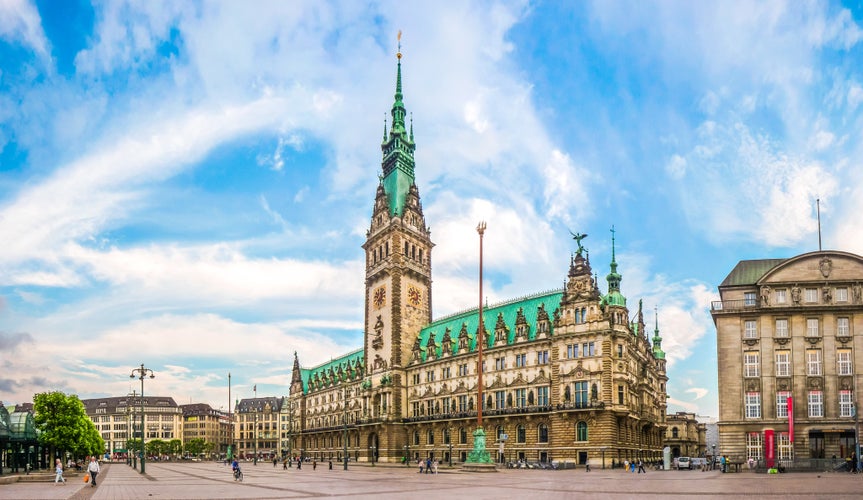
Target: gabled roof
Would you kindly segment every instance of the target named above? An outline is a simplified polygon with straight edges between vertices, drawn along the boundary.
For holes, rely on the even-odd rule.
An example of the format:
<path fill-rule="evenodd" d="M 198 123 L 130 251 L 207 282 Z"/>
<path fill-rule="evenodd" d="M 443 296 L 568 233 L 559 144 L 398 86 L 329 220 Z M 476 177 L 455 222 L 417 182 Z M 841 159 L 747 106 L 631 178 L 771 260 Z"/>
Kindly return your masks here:
<path fill-rule="evenodd" d="M 240 400 L 235 411 L 238 413 L 256 413 L 263 412 L 265 407 L 269 405 L 271 412 L 276 413 L 281 411 L 282 397 L 262 397 L 260 398 L 248 398 Z"/>
<path fill-rule="evenodd" d="M 520 298 L 483 308 L 483 322 L 490 343 L 496 344 L 495 331 L 498 315 L 503 313 L 503 319 L 509 330 L 506 344 L 514 343 L 516 332 L 516 318 L 520 308 L 530 328 L 528 335 L 528 340 L 533 340 L 536 335 L 538 309 L 542 305 L 549 317 L 549 334 L 553 327 L 553 319 L 554 311 L 558 309 L 563 295 L 562 289 L 540 293 Z M 453 354 L 457 352 L 458 346 L 458 336 L 464 323 L 470 339 L 469 351 L 474 351 L 476 347 L 476 336 L 479 320 L 478 307 L 459 313 L 441 318 L 422 328 L 419 334 L 420 344 L 422 352 L 422 362 L 428 358 L 428 340 L 431 335 L 437 350 L 435 356 L 440 354 L 445 331 L 449 328 L 452 341 Z"/>
<path fill-rule="evenodd" d="M 338 373 L 340 369 L 346 374 L 350 369 L 355 373 L 354 378 L 362 376 L 364 365 L 364 349 L 360 348 L 312 368 L 301 368 L 300 370 L 303 386 L 303 392 L 307 394 L 310 388 L 310 384 L 316 377 L 329 383 L 331 370 L 338 377 Z"/>
<path fill-rule="evenodd" d="M 786 261 L 788 259 L 759 259 L 755 260 L 741 260 L 718 287 L 749 285 L 753 285 L 757 283 L 759 279 L 776 266 Z"/>

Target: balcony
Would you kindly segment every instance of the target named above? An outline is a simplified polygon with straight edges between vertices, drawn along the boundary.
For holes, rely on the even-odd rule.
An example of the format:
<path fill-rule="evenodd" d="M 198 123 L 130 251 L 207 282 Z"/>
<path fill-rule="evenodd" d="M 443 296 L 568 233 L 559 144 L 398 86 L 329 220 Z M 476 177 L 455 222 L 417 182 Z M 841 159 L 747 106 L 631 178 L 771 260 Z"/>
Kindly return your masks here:
<path fill-rule="evenodd" d="M 759 308 L 759 304 L 757 300 L 749 299 L 740 299 L 736 300 L 713 301 L 711 304 L 711 311 L 718 312 L 728 312 L 746 310 L 755 310 Z"/>

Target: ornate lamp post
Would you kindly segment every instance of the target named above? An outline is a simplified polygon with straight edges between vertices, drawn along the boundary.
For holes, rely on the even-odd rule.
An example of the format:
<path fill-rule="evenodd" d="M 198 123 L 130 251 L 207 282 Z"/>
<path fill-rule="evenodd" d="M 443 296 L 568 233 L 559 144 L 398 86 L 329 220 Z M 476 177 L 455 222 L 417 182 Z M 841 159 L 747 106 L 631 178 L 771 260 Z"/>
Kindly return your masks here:
<path fill-rule="evenodd" d="M 345 386 L 344 391 L 344 456 L 344 470 L 347 471 L 348 469 L 348 448 L 347 450 L 348 442 L 348 421 L 347 417 L 348 415 L 347 408 L 349 392 L 348 391 L 347 386 Z"/>
<path fill-rule="evenodd" d="M 483 350 L 483 345 L 485 341 L 484 335 L 483 312 L 482 298 L 483 296 L 483 236 L 487 226 L 485 222 L 481 221 L 476 228 L 480 238 L 479 257 L 479 323 L 477 335 L 478 369 L 477 377 L 478 381 L 477 413 L 478 419 L 477 428 L 474 432 L 474 446 L 472 451 L 468 454 L 467 462 L 474 464 L 494 464 L 486 448 L 486 436 L 483 428 L 482 419 L 483 397 L 483 360 L 482 356 Z"/>
<path fill-rule="evenodd" d="M 140 368 L 136 368 L 131 371 L 130 376 L 132 379 L 136 378 L 136 373 L 141 382 L 141 462 L 140 473 L 145 474 L 145 426 L 144 403 L 144 380 L 147 375 L 151 380 L 155 377 L 154 372 L 150 369 L 146 368 L 142 362 Z"/>

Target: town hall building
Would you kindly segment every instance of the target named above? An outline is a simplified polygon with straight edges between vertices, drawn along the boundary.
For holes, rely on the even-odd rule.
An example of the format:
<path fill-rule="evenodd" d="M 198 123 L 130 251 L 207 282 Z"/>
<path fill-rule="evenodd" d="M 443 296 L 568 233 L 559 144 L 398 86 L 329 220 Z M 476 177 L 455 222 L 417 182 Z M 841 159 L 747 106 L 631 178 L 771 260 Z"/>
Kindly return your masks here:
<path fill-rule="evenodd" d="M 483 307 L 483 401 L 477 401 L 479 310 L 473 309 L 436 319 L 432 318 L 432 242 L 415 179 L 415 143 L 412 123 L 406 126 L 399 54 L 391 125 L 382 142 L 382 175 L 376 190 L 365 249 L 364 345 L 319 366 L 302 367 L 295 353 L 289 399 L 279 409 L 288 425 L 281 454 L 342 461 L 344 457 L 363 462 L 396 462 L 431 457 L 444 463 L 463 462 L 473 447 L 473 433 L 477 425 L 477 408 L 481 404 L 488 451 L 494 461 L 566 462 L 600 467 L 632 459 L 659 460 L 666 424 L 666 362 L 656 321 L 651 339 L 640 302 L 632 312 L 620 287 L 622 279 L 614 253 L 614 237 L 606 292 L 602 292 L 585 248 L 578 239 L 578 250 L 568 258 L 565 287 Z"/>

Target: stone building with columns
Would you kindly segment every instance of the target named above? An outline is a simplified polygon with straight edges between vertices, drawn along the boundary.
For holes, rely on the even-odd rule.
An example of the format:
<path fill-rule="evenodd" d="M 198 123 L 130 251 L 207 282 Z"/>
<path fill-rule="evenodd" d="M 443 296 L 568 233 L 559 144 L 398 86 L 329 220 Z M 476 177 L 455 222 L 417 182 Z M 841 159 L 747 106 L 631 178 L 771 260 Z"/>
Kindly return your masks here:
<path fill-rule="evenodd" d="M 825 250 L 807 253 L 786 259 L 741 260 L 719 286 L 720 300 L 712 303 L 711 313 L 717 330 L 719 401 L 719 452 L 734 460 L 788 461 L 799 458 L 830 459 L 834 456 L 847 458 L 852 452 L 858 430 L 855 409 L 859 404 L 860 371 L 863 364 L 863 257 L 846 252 Z"/>
<path fill-rule="evenodd" d="M 595 467 L 638 457 L 650 460 L 660 458 L 666 415 L 666 364 L 657 322 L 650 338 L 640 300 L 637 309 L 630 310 L 622 288 L 613 249 L 605 293 L 601 289 L 580 236 L 576 253 L 562 259 L 561 273 L 566 279 L 565 287 L 490 305 L 483 310 L 483 401 L 477 401 L 479 312 L 476 308 L 437 319 L 432 319 L 432 242 L 415 179 L 413 124 L 407 127 L 401 77 L 401 53 L 399 57 L 391 125 L 381 142 L 383 172 L 376 192 L 365 245 L 364 346 L 316 367 L 302 367 L 295 354 L 289 400 L 294 413 L 291 440 L 293 454 L 342 461 L 345 451 L 351 460 L 396 462 L 431 457 L 445 462 L 463 462 L 472 447 L 478 407 L 482 403 L 488 450 L 497 461 L 566 462 L 583 465 L 589 458 Z"/>

